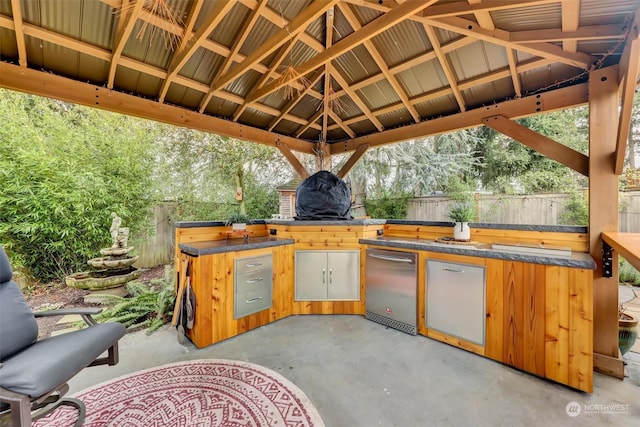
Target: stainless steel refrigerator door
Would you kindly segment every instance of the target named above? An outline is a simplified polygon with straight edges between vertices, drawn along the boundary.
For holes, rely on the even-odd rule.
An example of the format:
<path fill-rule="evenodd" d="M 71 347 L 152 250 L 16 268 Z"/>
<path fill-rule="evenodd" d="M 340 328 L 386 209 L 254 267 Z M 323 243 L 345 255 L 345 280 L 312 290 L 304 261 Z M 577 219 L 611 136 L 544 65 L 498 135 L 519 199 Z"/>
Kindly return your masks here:
<path fill-rule="evenodd" d="M 404 252 L 375 249 L 368 249 L 366 263 L 366 311 L 415 327 L 417 323 L 417 254 Z"/>

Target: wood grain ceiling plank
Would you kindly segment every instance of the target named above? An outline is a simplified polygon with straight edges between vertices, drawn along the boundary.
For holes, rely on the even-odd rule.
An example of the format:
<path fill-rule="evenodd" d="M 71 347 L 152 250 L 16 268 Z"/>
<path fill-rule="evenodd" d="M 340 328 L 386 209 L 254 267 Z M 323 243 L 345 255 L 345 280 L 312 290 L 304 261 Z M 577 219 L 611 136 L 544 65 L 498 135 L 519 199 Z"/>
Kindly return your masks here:
<path fill-rule="evenodd" d="M 562 27 L 562 32 L 573 32 L 577 30 L 579 26 L 580 8 L 580 0 L 566 0 L 561 3 Z M 573 39 L 563 41 L 563 49 L 568 52 L 577 52 L 577 40 Z"/>
<path fill-rule="evenodd" d="M 435 52 L 442 69 L 461 111 L 464 112 L 466 109 L 466 104 L 458 85 L 457 79 L 447 56 L 441 51 L 438 36 L 432 26 L 424 25 L 425 30 Z"/>
<path fill-rule="evenodd" d="M 261 61 L 296 35 L 304 31 L 308 25 L 324 13 L 340 0 L 328 0 L 315 2 L 298 14 L 289 24 L 286 28 L 282 29 L 263 43 L 260 47 L 247 56 L 245 60 L 236 65 L 233 69 L 221 76 L 213 83 L 212 87 L 223 87 L 243 74 L 250 69 L 252 65 Z"/>
<path fill-rule="evenodd" d="M 135 24 L 144 4 L 144 1 L 137 1 L 135 4 L 124 9 L 119 9 L 119 20 L 122 20 L 122 24 L 119 23 L 112 45 L 112 56 L 108 75 L 107 86 L 110 90 L 113 88 L 118 61 L 125 46 L 129 38 L 133 31 Z"/>
<path fill-rule="evenodd" d="M 253 29 L 258 19 L 261 15 L 262 10 L 266 7 L 267 0 L 261 0 L 252 11 L 250 16 L 239 36 L 235 37 L 229 53 L 226 57 L 223 64 L 214 76 L 208 92 L 201 101 L 198 109 L 200 113 L 203 112 L 212 98 L 220 88 L 215 89 L 214 83 L 220 76 L 227 72 L 234 61 L 233 58 L 238 54 L 240 49 Z"/>
<path fill-rule="evenodd" d="M 235 3 L 231 1 L 218 1 L 215 5 L 204 19 L 197 31 L 193 34 L 190 32 L 185 32 L 185 36 L 181 45 L 174 54 L 168 67 L 168 75 L 161 88 L 159 98 L 160 102 L 164 102 L 164 100 L 172 81 L 187 62 L 208 37 L 215 28 L 229 12 Z M 188 25 L 195 22 L 198 17 L 200 10 L 195 11 L 194 13 L 192 9 Z M 187 35 L 191 36 L 187 41 Z"/>
<path fill-rule="evenodd" d="M 11 6 L 13 18 L 15 36 L 18 53 L 19 65 L 22 67 L 27 67 L 28 64 L 26 47 L 25 36 L 23 29 L 23 25 L 22 10 L 20 0 L 11 0 Z"/>
<path fill-rule="evenodd" d="M 363 43 L 381 71 L 381 73 L 391 86 L 394 91 L 409 112 L 416 123 L 420 121 L 421 117 L 415 108 L 411 103 L 406 93 L 396 78 L 394 74 L 390 71 L 389 67 L 377 48 L 370 39 Z M 343 7 L 339 5 L 339 8 L 354 32 L 359 30 L 362 27 L 357 18 L 349 7 Z"/>
<path fill-rule="evenodd" d="M 359 30 L 345 37 L 327 49 L 297 67 L 298 73 L 304 75 L 329 62 L 341 55 L 349 51 L 391 27 L 401 21 L 436 2 L 437 0 L 424 1 L 426 2 L 409 1 L 393 9 L 364 26 Z M 253 101 L 261 98 L 277 90 L 296 77 L 292 76 L 288 79 L 281 79 L 271 83 L 256 92 L 256 94 L 249 100 Z"/>
<path fill-rule="evenodd" d="M 536 6 L 557 3 L 564 0 L 521 0 L 517 1 L 511 0 L 492 0 L 488 1 L 469 1 L 467 2 L 461 1 L 438 4 L 423 11 L 423 16 L 430 18 L 440 18 L 465 15 L 479 13 L 487 13 L 491 11 L 497 11 Z"/>

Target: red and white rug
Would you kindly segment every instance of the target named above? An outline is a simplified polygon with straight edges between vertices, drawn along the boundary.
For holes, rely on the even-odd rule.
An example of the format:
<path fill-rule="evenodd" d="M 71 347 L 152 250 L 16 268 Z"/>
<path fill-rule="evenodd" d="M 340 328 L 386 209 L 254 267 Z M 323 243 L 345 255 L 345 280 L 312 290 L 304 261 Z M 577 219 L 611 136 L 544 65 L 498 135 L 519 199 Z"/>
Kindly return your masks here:
<path fill-rule="evenodd" d="M 103 426 L 185 427 L 189 426 L 234 427 L 281 427 L 325 427 L 321 417 L 306 395 L 298 387 L 276 372 L 252 363 L 218 359 L 204 359 L 170 364 L 126 375 L 89 388 L 73 396 L 85 402 L 87 413 L 84 426 L 94 427 Z M 63 405 L 44 418 L 39 419 L 33 426 L 61 427 L 72 426 L 77 418 L 77 411 Z"/>

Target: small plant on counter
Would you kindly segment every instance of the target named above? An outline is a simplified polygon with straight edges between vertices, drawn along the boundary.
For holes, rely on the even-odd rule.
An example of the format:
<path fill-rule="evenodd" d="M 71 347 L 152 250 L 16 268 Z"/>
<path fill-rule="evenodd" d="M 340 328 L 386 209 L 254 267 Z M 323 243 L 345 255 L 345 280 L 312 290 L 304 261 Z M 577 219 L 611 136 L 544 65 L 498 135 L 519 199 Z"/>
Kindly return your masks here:
<path fill-rule="evenodd" d="M 240 212 L 235 212 L 230 215 L 225 222 L 225 225 L 231 225 L 234 231 L 242 231 L 246 230 L 246 225 L 251 223 L 251 219 L 245 214 Z"/>
<path fill-rule="evenodd" d="M 464 203 L 456 203 L 451 209 L 449 213 L 449 217 L 452 221 L 464 223 L 473 221 L 475 218 L 475 212 L 472 206 L 468 204 Z"/>

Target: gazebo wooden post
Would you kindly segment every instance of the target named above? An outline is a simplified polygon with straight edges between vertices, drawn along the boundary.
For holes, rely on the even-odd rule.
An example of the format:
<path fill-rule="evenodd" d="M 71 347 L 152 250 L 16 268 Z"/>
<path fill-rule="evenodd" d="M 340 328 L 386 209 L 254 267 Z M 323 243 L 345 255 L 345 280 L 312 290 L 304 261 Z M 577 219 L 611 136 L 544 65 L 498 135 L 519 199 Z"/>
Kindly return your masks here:
<path fill-rule="evenodd" d="M 593 347 L 594 353 L 594 370 L 620 378 L 624 376 L 623 361 L 618 351 L 618 256 L 613 253 L 613 277 L 608 278 L 603 276 L 601 233 L 607 231 L 618 231 L 618 178 L 615 174 L 614 156 L 616 148 L 618 113 L 618 90 L 619 86 L 617 66 L 591 71 L 589 82 L 589 216 L 590 252 L 597 265 L 594 275 L 594 311 Z"/>
<path fill-rule="evenodd" d="M 321 141 L 316 144 L 314 151 L 315 155 L 315 171 L 317 172 L 323 170 L 330 171 L 332 164 L 331 155 L 331 151 L 329 145 L 325 142 Z"/>

